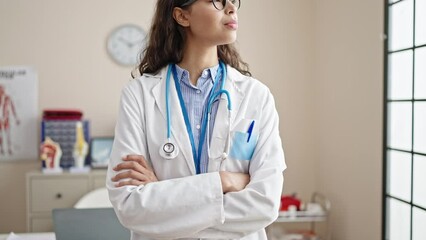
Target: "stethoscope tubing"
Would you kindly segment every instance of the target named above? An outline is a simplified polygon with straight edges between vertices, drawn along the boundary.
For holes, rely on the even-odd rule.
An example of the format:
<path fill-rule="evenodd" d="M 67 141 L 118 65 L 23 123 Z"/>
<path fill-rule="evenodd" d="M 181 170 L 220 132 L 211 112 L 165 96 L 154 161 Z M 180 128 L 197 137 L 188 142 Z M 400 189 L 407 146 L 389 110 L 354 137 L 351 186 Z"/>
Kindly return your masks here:
<path fill-rule="evenodd" d="M 178 93 L 180 103 L 183 115 L 184 115 L 185 123 L 190 140 L 195 164 L 196 164 L 196 170 L 198 175 L 200 172 L 200 164 L 202 148 L 204 143 L 204 136 L 208 135 L 206 136 L 209 142 L 210 120 L 211 116 L 212 106 L 216 98 L 222 96 L 220 95 L 225 94 L 228 102 L 227 106 L 228 112 L 228 136 L 225 148 L 225 151 L 222 155 L 222 161 L 226 158 L 229 152 L 230 138 L 230 129 L 231 113 L 232 105 L 230 95 L 228 91 L 224 89 L 225 82 L 227 78 L 227 74 L 226 67 L 224 63 L 220 61 L 219 65 L 222 72 L 222 81 L 220 91 L 214 92 L 216 85 L 219 81 L 218 78 L 215 82 L 212 88 L 212 92 L 209 98 L 205 113 L 204 113 L 199 142 L 198 150 L 197 152 L 195 148 L 195 144 L 191 128 L 190 127 L 189 118 L 186 109 L 183 102 L 183 98 L 179 88 L 176 70 L 174 64 L 169 64 L 167 72 L 166 83 L 166 107 L 167 135 L 167 143 L 171 143 L 171 123 L 170 116 L 171 114 L 169 102 L 170 82 L 171 75 L 173 74 L 176 90 Z M 211 159 L 210 152 L 210 147 L 207 143 L 207 148 L 208 158 Z M 176 150 L 178 150 L 174 144 Z"/>
<path fill-rule="evenodd" d="M 167 138 L 169 141 L 170 143 L 171 133 L 171 129 L 170 112 L 169 99 L 169 95 L 170 77 L 172 69 L 172 65 L 170 64 L 168 68 L 167 74 L 166 85 L 166 109 L 167 127 Z"/>

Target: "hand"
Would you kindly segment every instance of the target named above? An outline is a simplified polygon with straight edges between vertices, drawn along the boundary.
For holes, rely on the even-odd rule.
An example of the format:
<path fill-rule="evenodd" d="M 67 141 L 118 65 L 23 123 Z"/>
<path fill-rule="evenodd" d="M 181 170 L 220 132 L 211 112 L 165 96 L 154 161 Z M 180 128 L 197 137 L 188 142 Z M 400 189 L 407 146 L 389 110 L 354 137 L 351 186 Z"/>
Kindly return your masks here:
<path fill-rule="evenodd" d="M 113 170 L 117 171 L 125 170 L 129 170 L 119 173 L 110 180 L 117 182 L 115 186 L 118 187 L 129 185 L 137 186 L 141 185 L 145 185 L 151 182 L 157 182 L 158 180 L 153 170 L 147 163 L 143 155 L 128 155 L 122 158 L 123 162 L 114 167 Z"/>
<path fill-rule="evenodd" d="M 220 171 L 219 173 L 221 178 L 222 188 L 224 193 L 231 192 L 235 192 L 243 190 L 248 184 L 250 182 L 250 178 L 249 174 L 241 173 L 236 173 L 224 171 Z"/>

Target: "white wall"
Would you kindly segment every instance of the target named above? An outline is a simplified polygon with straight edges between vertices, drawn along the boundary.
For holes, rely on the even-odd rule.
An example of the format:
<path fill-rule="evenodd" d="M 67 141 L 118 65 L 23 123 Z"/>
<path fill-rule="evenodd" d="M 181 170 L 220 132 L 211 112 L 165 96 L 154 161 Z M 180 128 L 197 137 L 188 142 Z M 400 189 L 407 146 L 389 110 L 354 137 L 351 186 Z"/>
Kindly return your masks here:
<path fill-rule="evenodd" d="M 324 191 L 333 201 L 333 239 L 378 239 L 380 230 L 381 98 L 382 69 L 381 43 L 378 38 L 383 19 L 382 7 L 380 1 L 284 0 L 269 1 L 243 1 L 239 14 L 240 22 L 238 46 L 244 59 L 250 64 L 253 75 L 269 86 L 275 97 L 281 121 L 281 130 L 288 168 L 285 174 L 285 193 L 296 193 L 306 201 L 314 190 Z M 147 29 L 153 12 L 154 0 L 90 1 L 77 0 L 71 1 L 42 0 L 36 1 L 13 0 L 0 0 L 0 9 L 8 9 L 0 14 L 0 65 L 32 65 L 38 70 L 40 86 L 39 108 L 68 107 L 83 109 L 86 117 L 92 121 L 92 136 L 112 135 L 117 112 L 120 89 L 129 79 L 131 68 L 120 67 L 110 60 L 105 51 L 106 36 L 115 26 L 125 23 L 136 23 Z M 0 193 L 11 193 L 0 199 L 0 216 L 10 216 L 0 219 L 0 232 L 25 232 L 25 172 L 38 168 L 39 162 L 34 160 L 15 163 L 0 163 Z M 368 196 L 368 202 L 361 196 Z"/>

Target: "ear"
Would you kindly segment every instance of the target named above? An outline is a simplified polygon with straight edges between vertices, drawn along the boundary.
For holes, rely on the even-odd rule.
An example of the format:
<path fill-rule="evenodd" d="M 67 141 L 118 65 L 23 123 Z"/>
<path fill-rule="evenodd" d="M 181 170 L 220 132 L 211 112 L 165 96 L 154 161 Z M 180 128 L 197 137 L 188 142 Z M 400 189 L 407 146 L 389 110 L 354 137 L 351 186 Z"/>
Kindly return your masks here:
<path fill-rule="evenodd" d="M 181 8 L 177 7 L 176 6 L 173 10 L 173 17 L 178 24 L 184 27 L 188 27 L 190 25 L 188 17 L 188 12 L 185 10 Z"/>

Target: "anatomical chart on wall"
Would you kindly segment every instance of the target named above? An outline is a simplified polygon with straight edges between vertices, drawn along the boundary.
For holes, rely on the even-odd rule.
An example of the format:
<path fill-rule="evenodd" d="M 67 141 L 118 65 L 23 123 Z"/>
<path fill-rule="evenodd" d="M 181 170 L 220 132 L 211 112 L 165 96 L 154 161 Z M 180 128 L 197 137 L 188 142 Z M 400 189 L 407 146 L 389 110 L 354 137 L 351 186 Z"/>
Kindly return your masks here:
<path fill-rule="evenodd" d="M 23 160 L 34 160 L 38 159 L 38 139 L 37 135 L 38 123 L 38 81 L 37 74 L 34 68 L 28 67 L 13 66 L 11 67 L 0 67 L 0 161 Z"/>

